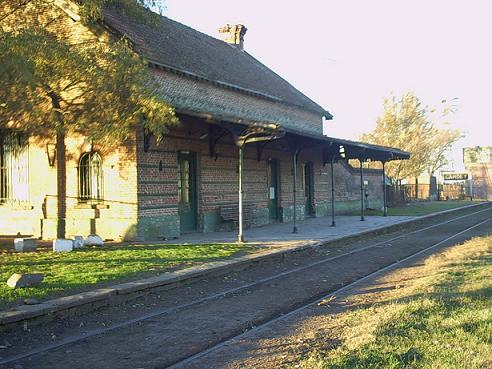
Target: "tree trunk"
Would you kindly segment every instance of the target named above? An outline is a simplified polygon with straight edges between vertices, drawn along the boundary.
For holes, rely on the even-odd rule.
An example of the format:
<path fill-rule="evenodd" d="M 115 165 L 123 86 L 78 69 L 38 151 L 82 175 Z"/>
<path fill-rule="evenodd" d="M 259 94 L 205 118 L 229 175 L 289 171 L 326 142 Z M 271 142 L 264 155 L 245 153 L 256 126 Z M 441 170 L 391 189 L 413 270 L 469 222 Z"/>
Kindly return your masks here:
<path fill-rule="evenodd" d="M 57 177 L 57 238 L 65 239 L 66 231 L 66 155 L 65 136 L 64 117 L 61 112 L 60 97 L 54 92 L 49 90 L 48 95 L 51 99 L 52 104 L 58 125 L 56 132 L 56 155 Z"/>
<path fill-rule="evenodd" d="M 57 238 L 65 239 L 66 229 L 66 158 L 65 135 L 63 131 L 58 131 L 56 137 L 56 148 L 57 182 Z"/>

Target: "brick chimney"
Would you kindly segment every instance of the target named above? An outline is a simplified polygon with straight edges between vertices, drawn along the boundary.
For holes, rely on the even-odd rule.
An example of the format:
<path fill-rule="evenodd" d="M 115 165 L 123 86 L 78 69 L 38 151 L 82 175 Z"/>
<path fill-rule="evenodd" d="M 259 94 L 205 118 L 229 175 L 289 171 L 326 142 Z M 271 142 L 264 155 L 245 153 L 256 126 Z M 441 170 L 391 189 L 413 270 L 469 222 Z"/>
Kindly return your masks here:
<path fill-rule="evenodd" d="M 244 49 L 244 36 L 247 32 L 247 28 L 241 24 L 235 25 L 231 25 L 227 24 L 226 26 L 219 28 L 218 32 L 222 38 L 223 41 L 230 44 L 235 46 L 242 50 Z"/>

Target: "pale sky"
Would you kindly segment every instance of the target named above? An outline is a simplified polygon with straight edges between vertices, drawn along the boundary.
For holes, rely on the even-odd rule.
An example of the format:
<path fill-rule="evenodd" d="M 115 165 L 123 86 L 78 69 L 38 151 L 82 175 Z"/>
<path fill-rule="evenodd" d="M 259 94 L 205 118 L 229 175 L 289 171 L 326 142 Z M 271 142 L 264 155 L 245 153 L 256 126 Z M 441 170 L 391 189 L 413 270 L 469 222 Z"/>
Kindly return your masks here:
<path fill-rule="evenodd" d="M 217 38 L 217 28 L 228 23 L 242 23 L 249 29 L 245 37 L 245 49 L 335 116 L 326 124 L 325 135 L 357 140 L 361 133 L 369 131 L 374 127 L 377 116 L 381 114 L 383 98 L 393 93 L 400 95 L 407 90 L 413 90 L 426 105 L 437 107 L 442 99 L 457 98 L 458 112 L 451 117 L 451 127 L 460 128 L 467 136 L 456 148 L 455 161 L 461 161 L 460 148 L 464 146 L 492 146 L 492 130 L 489 110 L 492 105 L 492 3 L 486 0 L 409 0 L 305 0 L 300 2 L 273 0 L 166 0 L 167 9 L 164 15 Z"/>

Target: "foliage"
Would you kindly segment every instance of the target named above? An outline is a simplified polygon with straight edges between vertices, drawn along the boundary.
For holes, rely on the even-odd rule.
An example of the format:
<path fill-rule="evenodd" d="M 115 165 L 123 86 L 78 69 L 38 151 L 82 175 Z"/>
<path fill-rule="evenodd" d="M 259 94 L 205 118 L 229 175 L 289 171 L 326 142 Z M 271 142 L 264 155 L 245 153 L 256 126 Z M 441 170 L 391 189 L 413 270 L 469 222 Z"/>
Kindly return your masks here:
<path fill-rule="evenodd" d="M 158 17 L 154 16 L 152 12 L 146 11 L 147 7 L 161 14 L 165 8 L 163 0 L 77 0 L 80 4 L 80 14 L 86 22 L 97 22 L 103 18 L 103 9 L 108 6 L 118 6 L 124 13 L 150 23 L 157 21 Z"/>
<path fill-rule="evenodd" d="M 482 147 L 476 146 L 478 147 L 463 148 L 464 161 L 465 165 L 476 164 L 484 164 L 492 162 L 492 147 Z"/>
<path fill-rule="evenodd" d="M 79 7 L 79 14 L 85 23 L 95 23 L 103 19 L 103 9 L 109 6 L 113 6 L 117 7 L 130 16 L 131 16 L 148 23 L 155 23 L 159 18 L 155 12 L 162 14 L 165 8 L 165 4 L 164 0 L 73 0 Z M 5 6 L 4 11 L 0 11 L 0 22 L 17 11 L 28 6 L 35 8 L 42 8 L 53 5 L 54 0 L 2 0 L 7 4 L 3 4 L 0 8 Z M 146 10 L 151 8 L 152 12 Z"/>
<path fill-rule="evenodd" d="M 7 305 L 26 297 L 46 298 L 73 293 L 77 291 L 90 289 L 99 285 L 140 278 L 156 275 L 179 266 L 183 267 L 206 262 L 213 259 L 230 257 L 240 251 L 247 250 L 249 246 L 236 244 L 155 244 L 147 245 L 107 246 L 103 248 L 86 248 L 67 253 L 56 253 L 46 250 L 27 253 L 13 253 L 0 250 L 0 257 L 2 261 L 0 265 L 0 306 Z M 39 286 L 20 289 L 11 289 L 4 282 L 14 273 L 26 273 L 36 272 L 43 273 L 45 277 L 43 284 Z"/>
<path fill-rule="evenodd" d="M 387 174 L 397 180 L 405 178 L 417 177 L 425 172 L 432 174 L 447 163 L 446 158 L 446 153 L 461 136 L 460 131 L 444 128 L 439 128 L 437 124 L 430 120 L 431 111 L 426 107 L 424 107 L 416 95 L 408 91 L 400 98 L 393 96 L 384 100 L 384 114 L 378 118 L 375 129 L 371 132 L 361 136 L 362 141 L 379 145 L 396 147 L 411 153 L 410 160 L 387 163 Z M 451 112 L 448 107 L 441 112 L 441 118 Z"/>
<path fill-rule="evenodd" d="M 156 87 L 150 81 L 148 68 L 143 60 L 133 52 L 125 40 L 101 42 L 95 37 L 94 42 L 82 43 L 73 43 L 63 32 L 55 33 L 35 22 L 32 28 L 22 24 L 16 29 L 0 30 L 0 82 L 2 86 L 0 93 L 0 127 L 18 128 L 36 134 L 45 134 L 56 131 L 66 133 L 76 132 L 84 134 L 92 139 L 119 142 L 125 139 L 136 125 L 142 125 L 146 131 L 151 132 L 160 138 L 166 131 L 167 125 L 178 123 L 173 110 L 156 94 Z"/>
<path fill-rule="evenodd" d="M 456 142 L 463 137 L 462 133 L 456 129 L 451 129 L 447 128 L 448 124 L 447 120 L 440 123 L 443 128 L 439 128 L 433 125 L 430 138 L 430 146 L 432 150 L 429 152 L 427 172 L 431 176 L 444 166 L 448 164 L 447 154 L 449 153 Z M 450 114 L 454 113 L 457 109 L 454 103 L 442 100 L 443 107 L 442 111 L 437 111 L 438 117 L 434 119 L 430 121 L 438 121 L 446 118 Z M 457 100 L 456 98 L 451 101 Z"/>
<path fill-rule="evenodd" d="M 116 40 L 99 22 L 104 6 L 114 5 L 129 13 L 133 8 L 136 16 L 151 20 L 158 16 L 140 6 L 162 4 L 160 0 L 82 0 L 80 9 L 71 1 L 39 0 L 5 0 L 0 3 L 0 112 L 0 129 L 15 129 L 22 130 L 37 136 L 56 136 L 57 194 L 59 199 L 66 197 L 66 153 L 65 138 L 67 134 L 79 133 L 102 146 L 118 146 L 134 132 L 136 127 L 141 126 L 146 133 L 154 134 L 158 142 L 166 132 L 168 126 L 178 122 L 173 110 L 160 96 L 144 60 L 134 52 L 125 40 Z M 57 237 L 65 238 L 66 205 L 62 200 L 57 202 Z M 82 13 L 82 22 L 78 21 L 77 13 Z"/>

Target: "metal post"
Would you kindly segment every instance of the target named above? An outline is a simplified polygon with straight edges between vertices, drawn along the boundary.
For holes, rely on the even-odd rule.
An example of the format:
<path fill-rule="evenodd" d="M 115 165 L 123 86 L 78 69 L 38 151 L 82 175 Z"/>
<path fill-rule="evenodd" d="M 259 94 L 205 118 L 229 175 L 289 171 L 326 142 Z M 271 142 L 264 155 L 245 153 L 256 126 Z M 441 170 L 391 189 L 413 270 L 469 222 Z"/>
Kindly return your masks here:
<path fill-rule="evenodd" d="M 383 189 L 383 216 L 387 217 L 387 203 L 386 184 L 385 166 L 385 162 L 383 160 L 382 165 L 382 175 L 383 185 L 382 183 Z"/>
<path fill-rule="evenodd" d="M 359 159 L 360 163 L 360 183 L 361 209 L 361 219 L 359 220 L 363 221 L 365 220 L 364 215 L 364 191 L 363 172 L 363 164 L 362 160 Z"/>
<path fill-rule="evenodd" d="M 243 146 L 239 146 L 239 168 L 238 172 L 239 182 L 238 200 L 239 208 L 239 221 L 238 242 L 241 242 L 240 243 L 244 242 L 243 227 Z"/>
<path fill-rule="evenodd" d="M 334 227 L 336 226 L 335 219 L 335 198 L 334 179 L 334 158 L 332 158 L 331 163 L 331 193 L 332 197 L 331 198 L 331 208 L 332 222 L 331 226 Z"/>
<path fill-rule="evenodd" d="M 293 156 L 293 171 L 292 169 L 293 177 L 293 201 L 294 205 L 293 214 L 294 218 L 293 223 L 293 229 L 292 233 L 297 233 L 298 231 L 296 224 L 297 216 L 297 162 L 298 150 L 296 150 Z"/>
<path fill-rule="evenodd" d="M 468 182 L 469 180 L 469 188 L 470 194 L 469 192 L 470 197 L 470 201 L 473 201 L 473 180 L 470 173 L 469 177 Z"/>

